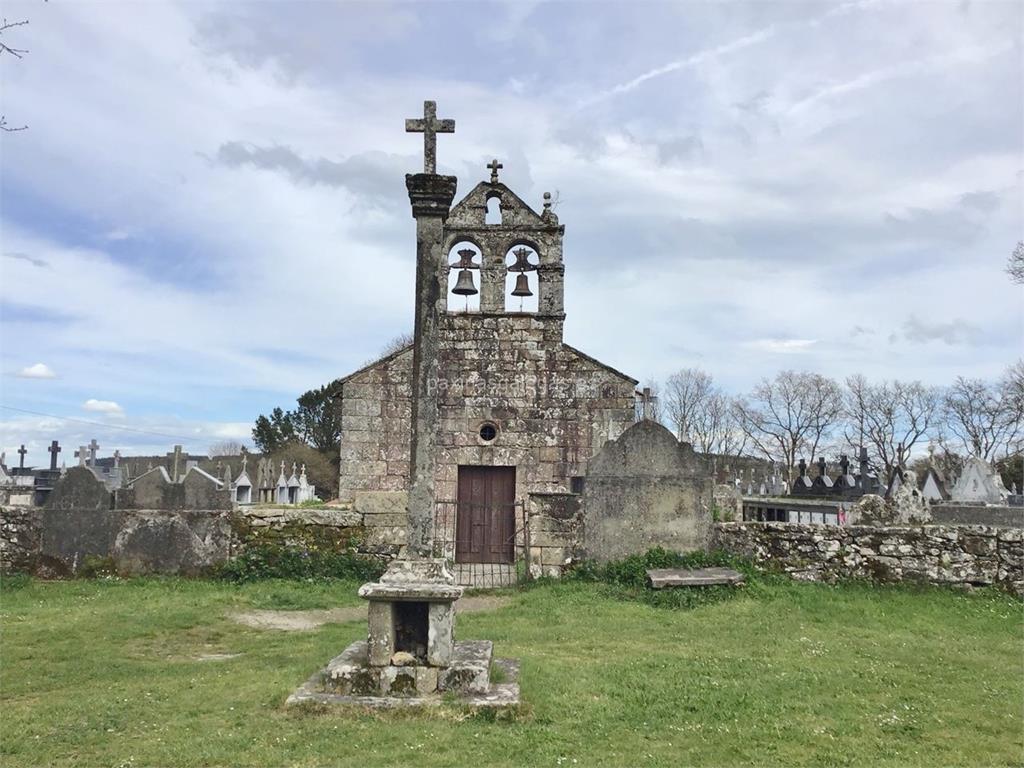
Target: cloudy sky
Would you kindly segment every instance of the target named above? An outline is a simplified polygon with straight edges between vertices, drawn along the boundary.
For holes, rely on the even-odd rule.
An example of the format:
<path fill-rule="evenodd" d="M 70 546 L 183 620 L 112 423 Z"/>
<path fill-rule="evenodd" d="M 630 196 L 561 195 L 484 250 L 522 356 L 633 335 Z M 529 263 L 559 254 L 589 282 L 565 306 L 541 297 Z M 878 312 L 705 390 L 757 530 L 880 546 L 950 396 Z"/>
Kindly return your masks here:
<path fill-rule="evenodd" d="M 254 416 L 355 368 L 412 325 L 414 231 L 402 175 L 420 168 L 421 140 L 402 131 L 428 97 L 458 123 L 456 135 L 439 137 L 439 172 L 458 175 L 461 193 L 486 177 L 485 161 L 500 157 L 505 181 L 538 208 L 544 191 L 556 192 L 566 233 L 566 341 L 642 380 L 699 365 L 736 392 L 784 367 L 945 383 L 959 374 L 994 378 L 1022 352 L 1022 295 L 1002 270 L 1022 230 L 1023 5 L 1016 2 L 571 3 L 111 2 L 6 2 L 6 19 L 31 21 L 0 38 L 27 55 L 0 58 L 2 113 L 19 132 L 0 134 L 0 313 L 2 355 L 0 445 L 8 452 L 25 441 L 29 464 L 46 464 L 45 444 L 57 437 L 70 465 L 74 446 L 96 436 L 102 452 L 166 451 L 175 441 L 198 453 L 220 438 L 247 438 Z"/>

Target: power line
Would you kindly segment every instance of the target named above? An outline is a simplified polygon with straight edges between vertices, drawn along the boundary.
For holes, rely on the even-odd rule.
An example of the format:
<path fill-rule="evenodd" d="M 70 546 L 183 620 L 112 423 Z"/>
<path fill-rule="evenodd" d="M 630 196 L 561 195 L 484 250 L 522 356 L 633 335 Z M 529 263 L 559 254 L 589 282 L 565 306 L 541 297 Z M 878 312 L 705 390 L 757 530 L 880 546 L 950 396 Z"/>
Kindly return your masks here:
<path fill-rule="evenodd" d="M 186 438 L 184 437 L 135 428 L 113 425 L 108 423 L 63 416 L 4 405 L 0 405 L 1 408 L 22 413 L 58 419 L 64 421 L 74 422 L 135 433 L 166 438 L 182 442 L 188 442 L 202 438 L 195 436 Z"/>

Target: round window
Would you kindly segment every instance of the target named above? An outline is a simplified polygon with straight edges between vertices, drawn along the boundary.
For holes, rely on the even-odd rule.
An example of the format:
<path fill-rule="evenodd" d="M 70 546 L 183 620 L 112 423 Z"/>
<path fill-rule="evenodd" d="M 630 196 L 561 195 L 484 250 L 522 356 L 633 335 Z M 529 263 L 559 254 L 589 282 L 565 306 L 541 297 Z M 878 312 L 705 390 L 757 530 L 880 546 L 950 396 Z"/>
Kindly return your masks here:
<path fill-rule="evenodd" d="M 479 436 L 482 441 L 487 442 L 493 441 L 497 435 L 497 426 L 491 422 L 486 422 L 479 428 Z"/>

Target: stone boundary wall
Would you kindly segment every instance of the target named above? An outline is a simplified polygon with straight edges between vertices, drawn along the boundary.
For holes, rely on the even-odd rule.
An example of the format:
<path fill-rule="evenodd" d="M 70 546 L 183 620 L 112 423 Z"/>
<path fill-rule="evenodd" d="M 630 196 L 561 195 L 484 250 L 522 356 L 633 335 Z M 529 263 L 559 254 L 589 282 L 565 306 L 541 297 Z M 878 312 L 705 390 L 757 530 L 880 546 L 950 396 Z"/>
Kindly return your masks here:
<path fill-rule="evenodd" d="M 581 497 L 575 494 L 563 493 L 536 493 L 529 496 L 527 527 L 529 532 L 528 557 L 530 577 L 537 578 L 544 576 L 558 578 L 568 564 L 580 557 L 583 519 Z"/>
<path fill-rule="evenodd" d="M 714 524 L 712 532 L 712 547 L 753 559 L 756 563 L 780 568 L 796 579 L 831 582 L 843 579 L 868 579 L 880 582 L 912 582 L 964 586 L 996 585 L 1024 595 L 1024 530 L 1009 527 L 932 525 L 905 527 L 837 526 L 782 523 L 733 522 Z"/>
<path fill-rule="evenodd" d="M 41 512 L 40 508 L 17 506 L 2 506 L 0 510 L 0 572 L 25 572 L 31 570 L 40 547 L 40 531 L 39 516 Z"/>
<path fill-rule="evenodd" d="M 1024 508 L 1004 506 L 991 506 L 945 502 L 938 504 L 932 504 L 930 508 L 933 524 L 978 525 L 1024 528 Z"/>
<path fill-rule="evenodd" d="M 0 505 L 0 572 L 30 572 L 45 578 L 75 576 L 91 564 L 102 563 L 126 575 L 156 573 L 200 576 L 243 551 L 250 544 L 267 542 L 334 549 L 355 549 L 358 553 L 386 560 L 396 557 L 406 538 L 406 492 L 361 492 L 350 505 L 315 507 L 253 506 L 234 510 L 210 509 L 187 510 L 74 508 L 62 509 Z M 576 555 L 580 522 L 578 498 L 571 494 L 550 494 L 531 506 L 531 535 L 536 575 L 557 575 L 566 562 Z"/>
<path fill-rule="evenodd" d="M 397 553 L 398 545 L 383 541 L 385 534 L 377 527 L 372 536 L 364 522 L 368 517 L 350 508 L 254 507 L 240 510 L 66 509 L 0 506 L 0 572 L 29 572 L 45 578 L 74 577 L 92 564 L 101 563 L 127 576 L 156 573 L 192 576 L 202 575 L 243 551 L 248 544 L 270 541 L 343 548 L 355 547 L 361 553 L 387 558 Z"/>

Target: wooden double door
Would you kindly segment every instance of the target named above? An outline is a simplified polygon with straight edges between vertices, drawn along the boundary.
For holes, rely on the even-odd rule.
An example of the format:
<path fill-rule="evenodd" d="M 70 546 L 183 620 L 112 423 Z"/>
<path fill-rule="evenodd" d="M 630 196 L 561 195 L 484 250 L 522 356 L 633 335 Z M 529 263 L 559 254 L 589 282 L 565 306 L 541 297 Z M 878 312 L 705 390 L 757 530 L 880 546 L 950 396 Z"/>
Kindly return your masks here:
<path fill-rule="evenodd" d="M 455 562 L 460 563 L 514 563 L 515 525 L 515 490 L 516 472 L 515 467 L 493 466 L 459 466 L 458 473 Z"/>

